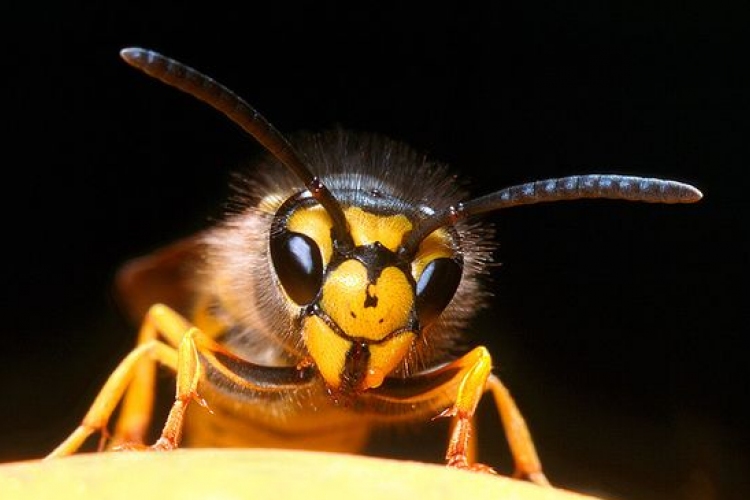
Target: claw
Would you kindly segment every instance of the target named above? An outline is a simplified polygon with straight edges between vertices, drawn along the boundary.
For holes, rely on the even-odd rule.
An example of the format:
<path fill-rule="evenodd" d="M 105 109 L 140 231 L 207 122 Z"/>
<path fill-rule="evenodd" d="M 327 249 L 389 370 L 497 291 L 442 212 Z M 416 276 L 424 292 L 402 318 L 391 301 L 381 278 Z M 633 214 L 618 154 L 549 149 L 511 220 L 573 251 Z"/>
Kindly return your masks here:
<path fill-rule="evenodd" d="M 142 443 L 134 442 L 130 442 L 124 443 L 113 448 L 112 451 L 118 452 L 127 451 L 169 451 L 177 448 L 177 445 L 172 442 L 168 439 L 161 437 L 154 444 L 149 446 Z"/>
<path fill-rule="evenodd" d="M 132 451 L 149 451 L 150 447 L 142 443 L 132 442 L 127 442 L 116 446 L 111 449 L 115 452 Z"/>
<path fill-rule="evenodd" d="M 97 451 L 100 452 L 104 451 L 111 436 L 106 426 L 101 428 L 97 447 Z"/>
<path fill-rule="evenodd" d="M 484 464 L 480 463 L 475 463 L 469 464 L 465 458 L 461 457 L 455 457 L 457 458 L 448 461 L 447 465 L 448 467 L 462 470 L 466 470 L 474 472 L 493 474 L 496 475 L 497 473 L 493 468 Z"/>

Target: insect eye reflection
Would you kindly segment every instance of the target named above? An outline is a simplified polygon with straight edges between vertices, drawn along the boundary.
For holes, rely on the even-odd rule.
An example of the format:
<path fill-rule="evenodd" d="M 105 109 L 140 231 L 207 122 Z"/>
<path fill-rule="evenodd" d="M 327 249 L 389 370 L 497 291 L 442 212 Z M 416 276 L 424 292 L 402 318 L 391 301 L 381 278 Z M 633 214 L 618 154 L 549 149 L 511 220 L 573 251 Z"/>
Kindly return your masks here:
<path fill-rule="evenodd" d="M 439 316 L 451 301 L 461 281 L 462 267 L 452 258 L 437 258 L 426 265 L 417 283 L 416 290 L 417 299 L 416 306 L 420 323 L 423 327 L 432 324 Z"/>
<path fill-rule="evenodd" d="M 289 232 L 285 232 L 272 236 L 270 242 L 270 251 L 272 259 L 278 278 L 289 297 L 301 306 L 311 303 L 317 295 L 320 289 L 323 277 L 323 263 L 320 250 L 313 239 L 304 234 Z"/>

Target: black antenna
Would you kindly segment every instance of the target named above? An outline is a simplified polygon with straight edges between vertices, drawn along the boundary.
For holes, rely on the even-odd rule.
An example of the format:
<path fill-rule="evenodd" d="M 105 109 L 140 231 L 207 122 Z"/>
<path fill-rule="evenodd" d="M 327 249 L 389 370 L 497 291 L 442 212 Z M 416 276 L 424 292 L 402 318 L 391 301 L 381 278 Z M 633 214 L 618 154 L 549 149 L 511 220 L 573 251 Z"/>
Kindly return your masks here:
<path fill-rule="evenodd" d="M 415 255 L 421 242 L 431 233 L 441 227 L 447 226 L 477 215 L 511 207 L 539 203 L 590 198 L 609 199 L 655 203 L 692 203 L 702 199 L 702 193 L 696 188 L 688 184 L 670 180 L 629 176 L 591 174 L 550 179 L 513 186 L 448 208 L 421 222 L 409 235 L 400 248 L 399 253 L 410 258 Z"/>
<path fill-rule="evenodd" d="M 257 140 L 261 145 L 299 177 L 315 199 L 332 217 L 334 237 L 338 243 L 347 246 L 353 245 L 344 214 L 339 204 L 321 180 L 311 172 L 286 138 L 254 108 L 228 88 L 202 73 L 180 62 L 150 50 L 139 48 L 126 48 L 120 51 L 121 57 L 132 66 L 157 79 L 205 102 L 224 114 Z"/>

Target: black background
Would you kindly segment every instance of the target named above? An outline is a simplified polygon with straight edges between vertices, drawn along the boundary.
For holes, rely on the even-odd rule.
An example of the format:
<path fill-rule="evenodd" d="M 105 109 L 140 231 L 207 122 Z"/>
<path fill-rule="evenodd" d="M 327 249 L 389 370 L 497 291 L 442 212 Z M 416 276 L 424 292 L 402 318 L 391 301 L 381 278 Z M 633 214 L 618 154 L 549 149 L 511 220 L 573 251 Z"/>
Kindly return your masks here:
<path fill-rule="evenodd" d="M 3 173 L 2 346 L 0 350 L 0 460 L 38 458 L 59 442 L 81 417 L 106 376 L 133 343 L 135 329 L 119 315 L 110 296 L 111 277 L 121 262 L 199 229 L 220 214 L 229 174 L 258 152 L 258 146 L 218 113 L 126 66 L 117 51 L 132 44 L 152 48 L 199 68 L 242 94 L 282 131 L 315 130 L 339 124 L 404 140 L 463 173 L 478 193 L 539 178 L 589 172 L 610 172 L 675 178 L 698 185 L 706 199 L 693 207 L 594 202 L 533 206 L 492 215 L 500 242 L 493 303 L 467 335 L 492 349 L 497 367 L 529 420 L 548 474 L 554 484 L 618 498 L 743 499 L 750 493 L 746 355 L 747 207 L 746 201 L 748 85 L 743 15 L 726 4 L 698 2 L 636 6 L 626 2 L 569 6 L 508 2 L 485 6 L 395 7 L 380 2 L 338 7 L 318 3 L 220 5 L 99 5 L 68 1 L 55 6 L 3 6 Z M 438 462 L 444 450 L 426 423 L 427 431 L 386 436 L 373 451 Z M 510 465 L 490 403 L 482 403 L 482 458 L 506 473 Z"/>

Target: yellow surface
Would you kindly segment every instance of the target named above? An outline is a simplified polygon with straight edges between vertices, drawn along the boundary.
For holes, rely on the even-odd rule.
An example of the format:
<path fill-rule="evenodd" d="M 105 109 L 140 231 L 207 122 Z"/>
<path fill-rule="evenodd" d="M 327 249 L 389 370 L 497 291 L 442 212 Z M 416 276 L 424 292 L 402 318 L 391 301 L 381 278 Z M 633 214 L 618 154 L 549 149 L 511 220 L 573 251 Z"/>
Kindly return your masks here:
<path fill-rule="evenodd" d="M 0 465 L 0 498 L 4 500 L 126 499 L 130 500 L 165 499 L 272 499 L 276 500 L 297 499 L 417 500 L 425 499 L 582 500 L 595 498 L 565 491 L 542 487 L 505 477 L 450 469 L 439 465 L 331 453 L 269 450 L 186 449 L 159 453 L 132 452 L 85 454 L 54 460 L 11 463 Z"/>

